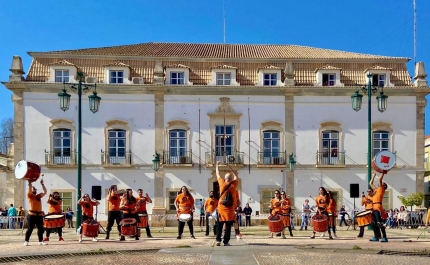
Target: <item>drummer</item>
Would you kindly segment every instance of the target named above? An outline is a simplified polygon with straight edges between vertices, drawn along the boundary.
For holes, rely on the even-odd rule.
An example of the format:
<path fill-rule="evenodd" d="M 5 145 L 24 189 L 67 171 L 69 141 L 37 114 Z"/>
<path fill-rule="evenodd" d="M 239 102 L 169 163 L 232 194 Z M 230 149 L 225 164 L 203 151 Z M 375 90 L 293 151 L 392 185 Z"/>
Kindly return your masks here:
<path fill-rule="evenodd" d="M 325 188 L 324 187 L 320 187 L 319 190 L 319 194 L 315 199 L 315 204 L 317 208 L 317 215 L 325 215 L 327 218 L 328 220 L 328 215 L 327 208 L 329 204 L 329 196 Z M 334 239 L 332 238 L 330 229 L 328 229 L 329 237 L 329 239 Z M 313 231 L 313 236 L 311 236 L 311 240 L 315 238 L 316 231 Z"/>
<path fill-rule="evenodd" d="M 127 189 L 122 198 L 121 197 L 120 208 L 122 210 L 122 214 L 121 219 L 132 218 L 136 219 L 136 222 L 139 222 L 139 219 L 136 213 L 136 205 L 137 201 L 135 197 L 134 197 L 132 193 L 132 189 Z M 120 241 L 125 241 L 125 236 L 121 235 Z M 139 236 L 137 235 L 136 234 L 135 239 L 135 240 L 139 240 Z"/>
<path fill-rule="evenodd" d="M 62 200 L 59 193 L 60 192 L 54 191 L 53 194 L 50 194 L 47 202 L 48 204 L 48 215 L 63 215 L 61 207 L 62 205 Z M 49 241 L 49 237 L 52 231 L 57 231 L 59 237 L 59 241 L 64 241 L 63 237 L 62 236 L 62 227 L 56 227 L 58 228 L 53 228 L 49 229 L 49 227 L 46 231 L 46 236 L 44 240 L 45 242 Z"/>
<path fill-rule="evenodd" d="M 283 217 L 282 221 L 284 226 L 284 229 L 287 228 L 288 228 L 289 232 L 291 237 L 293 237 L 291 223 L 291 202 L 289 198 L 286 195 L 285 191 L 283 191 L 279 194 L 281 194 L 281 202 L 280 213 Z M 286 239 L 285 235 L 284 230 L 282 232 L 282 238 Z"/>
<path fill-rule="evenodd" d="M 281 208 L 281 199 L 279 190 L 276 190 L 274 193 L 274 197 L 269 201 L 270 205 L 271 215 L 275 216 L 276 215 L 280 214 Z M 273 238 L 273 232 L 271 232 L 269 238 Z M 285 238 L 285 236 L 283 233 L 283 238 Z"/>
<path fill-rule="evenodd" d="M 385 212 L 382 206 L 382 202 L 385 192 L 387 188 L 387 183 L 382 181 L 385 174 L 383 172 L 379 178 L 379 187 L 377 188 L 373 183 L 376 176 L 376 172 L 372 172 L 372 177 L 369 184 L 374 191 L 373 202 L 373 208 L 372 217 L 374 236 L 370 241 L 374 242 L 378 242 L 382 232 L 382 237 L 381 242 L 388 242 L 385 229 L 383 220 L 383 216 Z"/>
<path fill-rule="evenodd" d="M 209 236 L 209 218 L 214 211 L 216 211 L 218 205 L 218 201 L 215 197 L 214 199 L 214 193 L 212 190 L 209 194 L 209 198 L 205 201 L 204 205 L 204 209 L 206 222 L 206 229 L 205 236 Z M 215 226 L 217 225 L 216 220 L 215 218 Z"/>
<path fill-rule="evenodd" d="M 328 224 L 329 230 L 331 229 L 333 233 L 333 237 L 336 238 L 337 238 L 336 231 L 336 220 L 337 214 L 336 210 L 337 206 L 336 200 L 333 198 L 333 194 L 329 191 L 328 192 L 329 201 L 328 205 L 327 210 L 329 218 L 328 220 Z"/>
<path fill-rule="evenodd" d="M 178 217 L 178 234 L 177 239 L 181 239 L 185 224 L 185 222 L 181 221 L 179 218 L 181 214 L 186 214 L 190 215 L 190 219 L 187 222 L 189 228 L 191 239 L 195 239 L 193 231 L 193 214 L 195 210 L 194 202 L 194 198 L 193 197 L 186 186 L 181 186 L 181 190 L 176 198 L 174 203 L 175 203 L 176 210 Z"/>
<path fill-rule="evenodd" d="M 365 207 L 365 211 L 368 211 L 372 212 L 373 210 L 373 197 L 374 193 L 371 187 L 367 191 L 367 196 L 366 196 L 363 191 L 362 198 L 362 200 L 361 205 Z M 362 238 L 364 235 L 365 226 L 360 226 L 359 235 L 358 234 L 357 238 Z"/>
<path fill-rule="evenodd" d="M 42 186 L 44 192 L 37 194 L 37 189 L 33 186 L 31 181 L 28 181 L 27 198 L 29 202 L 29 212 L 27 216 L 28 228 L 25 235 L 25 239 L 24 246 L 29 246 L 29 240 L 33 231 L 35 225 L 37 228 L 38 232 L 37 232 L 40 245 L 47 245 L 47 243 L 43 241 L 43 235 L 44 231 L 43 222 L 43 213 L 42 209 L 41 198 L 44 197 L 47 192 L 47 190 L 42 179 L 40 182 Z"/>
<path fill-rule="evenodd" d="M 83 242 L 82 241 L 82 237 L 83 223 L 88 220 L 94 220 L 93 215 L 93 207 L 99 205 L 98 201 L 94 199 L 90 200 L 89 194 L 85 193 L 78 201 L 77 203 L 82 206 L 82 221 L 80 231 L 80 236 L 79 243 Z M 97 242 L 98 240 L 95 236 L 92 240 L 92 241 Z"/>
<path fill-rule="evenodd" d="M 147 211 L 146 207 L 148 203 L 152 203 L 152 201 L 147 192 L 144 197 L 143 195 L 143 191 L 142 189 L 138 189 L 138 195 L 136 198 L 137 201 L 136 206 L 136 210 L 137 214 L 147 214 L 147 219 L 148 217 Z M 147 236 L 148 238 L 152 238 L 152 237 L 149 226 L 149 222 L 147 222 L 145 227 Z"/>

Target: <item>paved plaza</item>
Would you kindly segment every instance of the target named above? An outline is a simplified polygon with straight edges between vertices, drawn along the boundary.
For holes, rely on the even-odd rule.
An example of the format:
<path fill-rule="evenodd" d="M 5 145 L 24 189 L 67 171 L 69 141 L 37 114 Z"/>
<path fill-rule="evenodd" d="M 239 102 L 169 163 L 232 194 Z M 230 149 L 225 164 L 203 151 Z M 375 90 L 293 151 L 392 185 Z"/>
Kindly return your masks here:
<path fill-rule="evenodd" d="M 424 264 L 430 262 L 428 254 L 430 247 L 430 234 L 422 228 L 416 229 L 387 229 L 388 243 L 374 242 L 368 242 L 372 235 L 372 231 L 365 231 L 365 238 L 357 239 L 358 230 L 347 230 L 342 226 L 337 233 L 337 238 L 329 241 L 327 233 L 322 239 L 318 233 L 316 239 L 310 239 L 311 231 L 303 231 L 293 230 L 294 236 L 283 239 L 279 237 L 268 238 L 269 234 L 266 227 L 259 226 L 242 229 L 243 239 L 232 238 L 230 246 L 215 246 L 215 240 L 213 236 L 206 237 L 201 227 L 195 227 L 195 233 L 196 239 L 191 239 L 186 228 L 181 240 L 177 240 L 176 228 L 170 227 L 162 229 L 152 228 L 153 238 L 142 237 L 139 241 L 129 238 L 121 243 L 115 236 L 110 240 L 105 240 L 103 233 L 99 237 L 99 242 L 92 242 L 91 238 L 84 238 L 83 243 L 78 243 L 78 237 L 73 229 L 64 229 L 65 242 L 58 242 L 58 234 L 52 234 L 48 245 L 44 246 L 38 244 L 35 229 L 27 247 L 23 245 L 24 237 L 21 230 L 0 230 L 0 263 L 23 264 L 95 264 L 208 264 L 212 265 L 231 264 L 309 264 L 313 263 L 334 264 L 344 264 L 348 262 L 360 263 L 373 263 L 377 260 L 379 264 L 406 264 L 410 262 L 418 262 Z"/>

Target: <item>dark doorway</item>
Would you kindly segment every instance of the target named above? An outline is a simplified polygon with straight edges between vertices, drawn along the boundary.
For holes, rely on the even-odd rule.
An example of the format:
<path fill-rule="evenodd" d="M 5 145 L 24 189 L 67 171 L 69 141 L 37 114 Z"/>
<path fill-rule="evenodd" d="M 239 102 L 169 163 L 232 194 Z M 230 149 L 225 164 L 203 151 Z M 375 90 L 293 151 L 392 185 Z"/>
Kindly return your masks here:
<path fill-rule="evenodd" d="M 214 181 L 216 182 L 213 182 L 213 188 L 214 196 L 218 201 L 220 194 L 220 190 L 218 181 Z"/>

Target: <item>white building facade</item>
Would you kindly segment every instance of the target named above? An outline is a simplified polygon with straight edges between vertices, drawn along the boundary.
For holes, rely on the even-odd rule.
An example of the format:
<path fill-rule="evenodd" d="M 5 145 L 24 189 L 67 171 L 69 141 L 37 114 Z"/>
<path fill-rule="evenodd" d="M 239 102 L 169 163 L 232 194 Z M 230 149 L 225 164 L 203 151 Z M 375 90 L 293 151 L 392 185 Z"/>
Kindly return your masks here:
<path fill-rule="evenodd" d="M 298 46 L 146 43 L 136 45 L 68 51 L 30 53 L 34 60 L 25 79 L 19 56 L 14 58 L 9 81 L 2 83 L 13 92 L 15 131 L 14 164 L 21 160 L 31 161 L 41 165 L 48 192 L 59 191 L 64 196 L 63 207 L 76 209 L 77 193 L 77 96 L 72 94 L 69 111 L 63 112 L 59 107 L 57 94 L 64 88 L 63 82 L 75 82 L 78 70 L 84 72 L 86 82 L 97 83 L 97 92 L 102 99 L 99 111 L 94 114 L 89 110 L 86 96 L 83 97 L 82 134 L 82 192 L 91 194 L 93 186 L 101 186 L 103 197 L 107 194 L 107 189 L 114 184 L 121 189 L 131 188 L 136 192 L 140 187 L 155 201 L 147 206 L 150 213 L 162 215 L 174 212 L 173 201 L 182 185 L 189 187 L 198 203 L 206 198 L 211 190 L 218 191 L 214 169 L 217 160 L 222 162 L 221 170 L 226 170 L 228 161 L 239 174 L 239 193 L 243 208 L 248 202 L 254 212 L 267 213 L 267 204 L 276 189 L 286 190 L 298 212 L 305 199 L 316 196 L 321 185 L 336 195 L 338 208 L 343 205 L 350 209 L 354 208 L 354 199 L 350 197 L 350 184 L 357 183 L 363 193 L 367 188 L 367 95 L 363 97 L 362 111 L 356 112 L 351 109 L 351 95 L 357 90 L 355 83 L 367 84 L 366 73 L 373 72 L 372 84 L 378 83 L 388 97 L 388 109 L 382 113 L 377 110 L 376 97 L 372 97 L 372 154 L 385 149 L 396 154 L 397 164 L 385 177 L 388 187 L 384 200 L 384 207 L 388 209 L 401 206 L 397 196 L 423 191 L 424 175 L 424 111 L 428 90 L 423 63 L 418 64 L 413 83 L 406 69 L 407 58 L 390 57 L 351 53 Z M 8 199 L 28 207 L 25 197 L 26 184 L 8 172 Z M 98 219 L 102 221 L 107 219 L 107 203 L 104 197 L 98 210 Z M 153 171 L 152 160 L 155 153 L 161 154 L 162 162 L 159 171 Z M 297 163 L 294 171 L 288 170 L 288 160 L 292 153 Z"/>

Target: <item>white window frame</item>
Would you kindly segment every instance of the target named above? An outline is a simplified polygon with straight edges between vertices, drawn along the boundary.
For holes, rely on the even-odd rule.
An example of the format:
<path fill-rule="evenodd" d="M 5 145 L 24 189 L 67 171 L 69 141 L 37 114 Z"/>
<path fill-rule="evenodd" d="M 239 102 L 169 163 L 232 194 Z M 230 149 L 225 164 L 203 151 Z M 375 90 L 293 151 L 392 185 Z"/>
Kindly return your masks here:
<path fill-rule="evenodd" d="M 216 80 L 217 86 L 230 86 L 231 82 L 231 74 L 229 73 L 217 73 L 216 76 Z M 221 82 L 221 84 L 218 83 Z"/>
<path fill-rule="evenodd" d="M 110 70 L 109 73 L 109 83 L 114 84 L 124 84 L 124 71 L 122 70 Z M 116 82 L 112 82 L 112 80 L 116 80 Z M 115 76 L 112 76 L 113 73 L 115 73 Z M 120 73 L 122 73 L 122 76 L 119 76 Z M 120 81 L 122 82 L 119 82 Z"/>
<path fill-rule="evenodd" d="M 52 138 L 53 144 L 52 148 L 53 150 L 53 155 L 52 157 L 54 161 L 52 162 L 55 164 L 72 164 L 73 162 L 73 154 L 72 137 L 73 133 L 71 129 L 67 128 L 55 128 L 57 129 L 53 129 L 53 140 Z M 67 138 L 70 142 L 70 146 L 64 146 L 64 140 L 66 140 Z M 55 145 L 55 140 L 60 140 L 61 144 L 58 146 Z M 68 148 L 69 148 L 69 155 L 65 155 L 66 151 L 63 149 Z M 56 149 L 60 149 L 60 155 L 56 156 Z M 62 136 L 56 136 L 55 133 L 60 131 L 61 135 Z M 65 137 L 64 134 L 66 132 L 70 133 L 68 137 Z"/>
<path fill-rule="evenodd" d="M 281 75 L 282 77 L 281 69 L 273 70 L 275 69 L 259 69 L 258 76 L 258 81 L 257 86 L 267 86 L 269 85 L 264 85 L 264 75 L 267 74 L 276 74 L 276 85 L 273 86 L 283 86 L 285 85 L 283 84 L 285 83 L 281 82 Z M 270 85 L 272 86 L 274 85 Z"/>
<path fill-rule="evenodd" d="M 336 74 L 332 73 L 327 73 L 329 74 L 322 74 L 322 86 L 331 86 L 335 86 L 336 82 Z M 327 85 L 324 84 L 324 76 L 327 75 L 328 82 Z M 332 84 L 329 82 L 333 82 L 333 84 Z M 332 77 L 334 78 L 331 78 Z"/>
<path fill-rule="evenodd" d="M 69 83 L 70 81 L 70 71 L 67 69 L 56 69 L 55 72 L 55 79 L 56 83 Z M 62 81 L 58 81 L 57 78 L 60 78 L 61 80 Z M 64 74 L 67 72 L 67 75 Z M 65 80 L 66 79 L 68 80 Z"/>
<path fill-rule="evenodd" d="M 103 83 L 110 84 L 116 84 L 120 85 L 127 84 L 132 84 L 132 82 L 130 79 L 130 69 L 129 67 L 115 66 L 107 66 L 109 67 L 105 67 L 105 69 L 104 73 L 105 79 Z M 123 83 L 110 83 L 111 80 L 110 75 L 112 71 L 123 71 Z"/>
<path fill-rule="evenodd" d="M 315 86 L 324 86 L 323 81 L 323 75 L 326 74 L 334 74 L 335 76 L 335 84 L 332 86 L 330 87 L 344 87 L 344 84 L 340 82 L 340 69 L 318 69 L 316 72 L 316 76 L 317 82 L 316 80 Z"/>
<path fill-rule="evenodd" d="M 70 137 L 71 143 L 70 147 L 71 149 L 70 160 L 70 164 L 75 164 L 74 148 L 75 146 L 76 133 L 73 121 L 66 119 L 54 119 L 50 121 L 51 125 L 49 128 L 50 146 L 50 152 L 54 153 L 54 130 L 62 129 L 66 129 L 70 130 Z M 54 161 L 50 161 L 51 163 L 56 164 L 57 164 L 55 160 L 55 156 L 53 156 Z"/>
<path fill-rule="evenodd" d="M 366 84 L 367 84 L 369 80 L 368 80 L 367 76 L 369 72 L 373 74 L 372 75 L 378 74 L 376 75 L 380 76 L 378 75 L 384 75 L 385 77 L 384 87 L 394 87 L 394 84 L 391 83 L 391 77 L 390 79 L 391 72 L 389 69 L 385 70 L 381 70 L 367 69 L 365 72 L 365 76 Z M 372 85 L 379 85 L 377 84 L 373 84 L 373 76 L 372 77 L 370 81 L 371 81 Z M 379 77 L 378 79 L 379 82 Z"/>
<path fill-rule="evenodd" d="M 372 131 L 372 157 L 373 157 L 378 153 L 376 152 L 375 151 L 376 147 L 375 146 L 375 142 L 379 142 L 378 152 L 383 151 L 390 151 L 390 132 L 385 130 L 375 130 L 377 131 Z M 380 134 L 378 135 L 387 134 L 388 138 L 375 138 L 375 134 Z M 381 147 L 381 146 L 383 142 L 385 142 L 387 143 L 387 147 L 385 148 Z"/>
<path fill-rule="evenodd" d="M 50 73 L 49 78 L 46 82 L 59 83 L 61 82 L 56 82 L 56 72 L 59 71 L 69 71 L 69 79 L 68 83 L 73 83 L 78 81 L 75 78 L 75 77 L 77 73 L 77 69 L 75 66 L 57 65 L 51 65 L 49 68 Z"/>
<path fill-rule="evenodd" d="M 229 86 L 237 86 L 241 85 L 236 81 L 236 69 L 230 68 L 214 68 L 216 69 L 212 69 L 212 74 L 211 72 L 212 79 L 210 83 L 207 85 L 212 86 L 218 86 L 217 83 L 217 74 L 230 74 L 230 85 L 226 85 Z"/>
<path fill-rule="evenodd" d="M 128 161 L 127 156 L 127 155 L 130 151 L 130 129 L 127 122 L 126 121 L 115 119 L 117 120 L 110 120 L 106 121 L 105 134 L 105 149 L 104 153 L 109 154 L 109 131 L 114 130 L 124 130 L 125 132 L 125 159 L 124 163 L 130 162 L 132 161 Z M 106 164 L 111 164 L 111 161 L 107 160 L 106 159 Z"/>
<path fill-rule="evenodd" d="M 193 83 L 189 81 L 189 68 L 187 67 L 167 67 L 166 70 L 166 77 L 165 83 L 167 85 L 174 85 L 176 86 L 178 84 L 172 84 L 171 81 L 171 73 L 183 73 L 184 77 L 184 84 L 181 84 L 177 86 L 184 85 L 193 85 Z"/>

